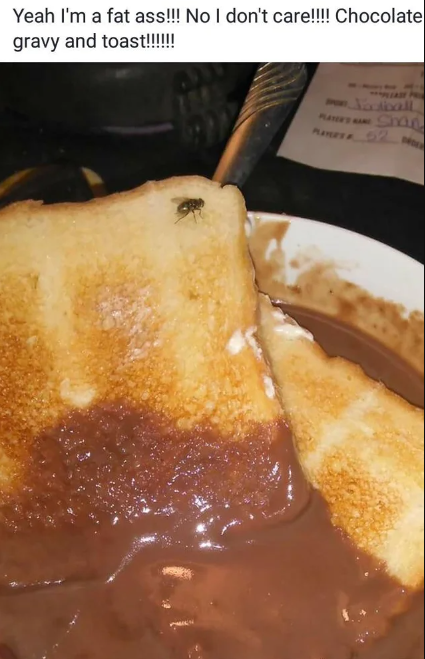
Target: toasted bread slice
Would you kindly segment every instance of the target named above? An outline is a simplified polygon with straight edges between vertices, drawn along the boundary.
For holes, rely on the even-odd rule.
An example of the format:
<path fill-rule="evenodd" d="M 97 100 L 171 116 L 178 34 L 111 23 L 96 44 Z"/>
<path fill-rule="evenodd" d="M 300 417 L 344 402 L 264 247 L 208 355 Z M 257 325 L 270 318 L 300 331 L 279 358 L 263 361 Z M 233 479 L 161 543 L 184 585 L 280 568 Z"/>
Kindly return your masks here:
<path fill-rule="evenodd" d="M 261 294 L 261 326 L 260 335 L 273 368 L 282 402 L 290 420 L 301 462 L 309 479 L 321 492 L 329 504 L 334 524 L 348 533 L 358 547 L 385 563 L 390 574 L 407 586 L 421 587 L 424 577 L 424 414 L 365 375 L 361 368 L 341 358 L 329 358 L 315 342 L 312 336 L 279 310 L 274 308 L 268 298 Z"/>
<path fill-rule="evenodd" d="M 37 437 L 73 411 L 123 401 L 136 409 L 158 415 L 179 433 L 207 428 L 219 441 L 241 443 L 260 427 L 268 440 L 275 440 L 282 414 L 269 372 L 256 338 L 258 298 L 244 231 L 246 212 L 242 196 L 235 187 L 224 187 L 196 177 L 147 184 L 138 190 L 87 203 L 47 206 L 33 202 L 12 206 L 0 213 L 0 517 L 2 499 L 18 494 L 32 459 L 31 447 Z M 193 204 L 189 213 L 181 212 L 187 199 L 202 199 L 204 204 Z"/>

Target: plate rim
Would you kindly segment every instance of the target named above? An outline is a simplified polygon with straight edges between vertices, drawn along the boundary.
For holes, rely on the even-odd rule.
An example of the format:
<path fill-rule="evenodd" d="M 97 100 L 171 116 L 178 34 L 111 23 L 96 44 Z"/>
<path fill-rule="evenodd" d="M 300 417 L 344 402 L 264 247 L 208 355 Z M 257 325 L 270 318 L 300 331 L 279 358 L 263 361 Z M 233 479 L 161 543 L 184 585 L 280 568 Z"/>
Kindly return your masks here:
<path fill-rule="evenodd" d="M 346 235 L 353 235 L 369 243 L 373 244 L 380 249 L 384 249 L 395 255 L 400 256 L 409 261 L 411 265 L 418 267 L 425 273 L 425 265 L 407 254 L 383 242 L 368 236 L 359 232 L 318 220 L 291 215 L 258 211 L 248 211 L 248 218 L 264 218 L 270 220 L 295 222 L 303 224 L 312 225 L 322 228 L 323 227 L 329 228 L 338 233 Z"/>

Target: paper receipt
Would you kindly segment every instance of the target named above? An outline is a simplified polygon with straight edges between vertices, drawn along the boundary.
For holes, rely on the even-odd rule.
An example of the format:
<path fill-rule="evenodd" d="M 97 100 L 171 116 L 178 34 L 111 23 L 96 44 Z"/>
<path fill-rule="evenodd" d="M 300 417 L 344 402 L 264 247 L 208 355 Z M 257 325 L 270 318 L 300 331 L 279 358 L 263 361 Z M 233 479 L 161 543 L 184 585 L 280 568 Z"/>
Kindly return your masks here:
<path fill-rule="evenodd" d="M 312 83 L 277 155 L 318 168 L 399 178 L 424 185 L 424 66 L 420 64 L 321 64 Z"/>

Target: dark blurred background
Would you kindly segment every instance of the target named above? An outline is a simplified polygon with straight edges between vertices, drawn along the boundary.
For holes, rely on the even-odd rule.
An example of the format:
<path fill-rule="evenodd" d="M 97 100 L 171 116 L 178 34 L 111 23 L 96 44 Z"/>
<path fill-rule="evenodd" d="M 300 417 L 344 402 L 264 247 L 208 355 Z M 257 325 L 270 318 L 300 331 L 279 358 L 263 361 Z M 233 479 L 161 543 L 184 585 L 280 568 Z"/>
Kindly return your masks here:
<path fill-rule="evenodd" d="M 258 64 L 243 64 L 0 64 L 0 206 L 25 198 L 43 199 L 47 203 L 69 200 L 86 200 L 97 194 L 126 190 L 149 180 L 188 174 L 212 176 Z M 424 187 L 402 181 L 378 177 L 321 171 L 277 157 L 276 152 L 291 121 L 290 117 L 243 189 L 249 209 L 292 214 L 324 221 L 360 232 L 389 244 L 424 262 Z M 317 65 L 310 63 L 308 67 L 311 80 Z M 27 173 L 3 183 L 9 177 L 29 169 Z M 82 168 L 95 172 L 103 182 L 86 172 Z"/>

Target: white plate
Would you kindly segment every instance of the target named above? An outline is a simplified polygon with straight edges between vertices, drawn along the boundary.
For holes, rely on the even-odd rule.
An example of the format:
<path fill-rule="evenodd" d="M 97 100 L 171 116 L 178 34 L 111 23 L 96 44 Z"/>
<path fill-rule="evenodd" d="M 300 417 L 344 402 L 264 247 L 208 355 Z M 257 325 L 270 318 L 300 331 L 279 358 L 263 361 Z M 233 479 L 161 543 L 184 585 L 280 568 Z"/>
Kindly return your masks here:
<path fill-rule="evenodd" d="M 313 259 L 316 252 L 318 261 L 328 260 L 334 262 L 336 271 L 341 278 L 365 289 L 374 296 L 403 305 L 408 313 L 415 311 L 424 312 L 424 266 L 406 255 L 384 244 L 361 235 L 344 229 L 316 221 L 289 216 L 263 213 L 249 213 L 251 223 L 254 217 L 262 222 L 282 222 L 289 223 L 289 228 L 283 240 L 283 247 L 288 264 L 299 256 L 299 254 L 308 250 Z M 292 285 L 300 274 L 300 268 L 287 265 L 286 282 Z M 399 231 L 403 231 L 403 224 L 401 219 Z"/>

